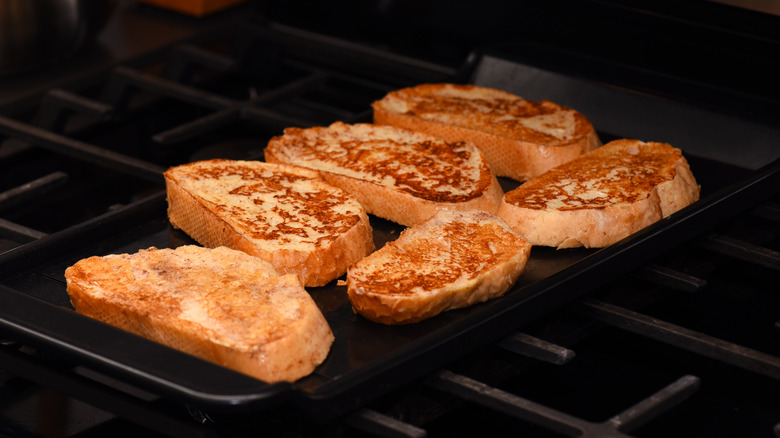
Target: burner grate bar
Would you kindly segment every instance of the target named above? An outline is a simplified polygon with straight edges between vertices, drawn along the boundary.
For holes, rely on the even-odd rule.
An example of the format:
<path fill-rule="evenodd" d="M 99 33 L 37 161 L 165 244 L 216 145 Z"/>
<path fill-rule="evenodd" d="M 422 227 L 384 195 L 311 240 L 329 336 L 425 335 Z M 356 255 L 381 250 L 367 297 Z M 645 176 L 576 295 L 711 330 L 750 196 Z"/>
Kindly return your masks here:
<path fill-rule="evenodd" d="M 13 347 L 0 346 L 0 359 L 7 370 L 23 378 L 32 379 L 63 394 L 90 404 L 115 415 L 126 419 L 144 427 L 152 427 L 158 432 L 171 437 L 208 437 L 217 436 L 211 431 L 201 427 L 189 418 L 177 418 L 160 404 L 139 399 L 123 391 L 109 387 L 99 382 L 73 372 L 64 366 L 51 366 Z"/>
<path fill-rule="evenodd" d="M 32 123 L 35 126 L 57 132 L 63 132 L 67 117 L 72 112 L 78 112 L 82 114 L 100 117 L 106 117 L 110 116 L 112 110 L 111 106 L 104 103 L 83 97 L 66 90 L 54 88 L 48 91 L 42 99 L 41 105 Z"/>
<path fill-rule="evenodd" d="M 124 107 L 129 101 L 134 88 L 154 92 L 164 96 L 173 97 L 192 104 L 218 109 L 235 105 L 233 100 L 167 79 L 162 78 L 127 67 L 120 66 L 115 68 L 112 76 L 104 92 L 104 100 L 112 103 L 119 107 Z"/>
<path fill-rule="evenodd" d="M 770 220 L 777 222 L 780 222 L 780 204 L 771 201 L 767 201 L 761 204 L 760 204 L 751 211 L 755 216 Z"/>
<path fill-rule="evenodd" d="M 156 165 L 130 157 L 36 127 L 22 123 L 0 115 L 0 130 L 7 135 L 20 138 L 27 142 L 41 146 L 51 150 L 71 156 L 118 171 L 136 176 L 148 181 L 160 183 L 164 169 Z"/>
<path fill-rule="evenodd" d="M 701 289 L 707 285 L 707 281 L 703 279 L 669 268 L 659 265 L 650 263 L 638 269 L 636 275 L 643 280 L 659 285 L 686 292 L 695 292 Z"/>
<path fill-rule="evenodd" d="M 313 89 L 322 84 L 328 79 L 327 75 L 320 72 L 312 72 L 305 77 L 276 88 L 270 91 L 263 92 L 259 94 L 253 89 L 250 90 L 252 94 L 251 100 L 252 104 L 267 103 L 289 98 L 297 94 Z"/>
<path fill-rule="evenodd" d="M 75 113 L 101 118 L 106 118 L 111 115 L 112 109 L 109 105 L 80 96 L 64 89 L 56 88 L 50 90 L 42 97 L 40 105 L 31 123 L 33 126 L 57 133 L 63 133 L 70 116 Z M 31 143 L 10 139 L 3 143 L 0 154 L 0 159 L 11 156 L 31 148 Z"/>
<path fill-rule="evenodd" d="M 764 266 L 776 270 L 780 270 L 780 251 L 777 251 L 749 243 L 742 240 L 720 235 L 712 235 L 698 241 L 699 246 L 705 249 L 753 263 L 757 265 Z"/>
<path fill-rule="evenodd" d="M 206 116 L 154 135 L 151 139 L 160 144 L 167 145 L 180 142 L 196 136 L 210 132 L 220 127 L 228 125 L 241 119 L 240 112 L 236 107 L 213 113 Z"/>
<path fill-rule="evenodd" d="M 57 187 L 64 185 L 68 179 L 68 175 L 63 172 L 54 172 L 50 174 L 9 190 L 0 193 L 0 211 L 11 206 L 45 193 Z"/>
<path fill-rule="evenodd" d="M 0 235 L 16 240 L 25 241 L 37 240 L 47 236 L 47 234 L 0 218 Z"/>
<path fill-rule="evenodd" d="M 363 408 L 348 417 L 345 421 L 346 424 L 358 430 L 369 433 L 373 436 L 379 436 L 391 438 L 421 438 L 427 436 L 427 431 L 411 424 L 404 422 L 370 409 Z"/>
<path fill-rule="evenodd" d="M 293 66 L 300 70 L 312 70 L 328 76 L 330 78 L 354 85 L 356 85 L 370 89 L 377 90 L 377 92 L 383 95 L 399 87 L 395 85 L 390 85 L 384 82 L 378 81 L 368 76 L 361 76 L 357 74 L 318 67 L 314 67 L 308 63 L 297 61 L 293 59 L 289 59 L 284 61 L 286 65 Z"/>
<path fill-rule="evenodd" d="M 635 430 L 656 417 L 660 413 L 665 412 L 677 405 L 689 397 L 699 389 L 700 385 L 700 380 L 697 376 L 687 375 L 677 380 L 650 397 L 608 420 L 617 430 Z"/>
<path fill-rule="evenodd" d="M 497 345 L 502 348 L 529 357 L 558 365 L 562 365 L 568 362 L 575 357 L 575 352 L 569 349 L 543 340 L 521 332 L 517 332 L 500 340 Z"/>
<path fill-rule="evenodd" d="M 672 408 L 693 394 L 699 388 L 699 379 L 694 376 L 684 376 L 651 396 L 602 423 L 594 423 L 575 417 L 483 383 L 447 370 L 443 370 L 428 379 L 427 383 L 436 388 L 477 403 L 494 410 L 544 427 L 569 437 L 614 438 L 630 437 L 624 431 L 633 430 Z"/>
<path fill-rule="evenodd" d="M 242 110 L 242 114 L 244 119 L 260 123 L 267 127 L 274 132 L 282 132 L 284 128 L 291 127 L 308 127 L 314 124 L 311 120 L 303 120 L 296 118 L 288 117 L 271 110 L 257 107 L 244 107 Z"/>
<path fill-rule="evenodd" d="M 324 75 L 318 74 L 314 74 L 287 84 L 272 91 L 253 96 L 247 101 L 225 101 L 225 107 L 217 112 L 176 127 L 153 136 L 153 140 L 161 144 L 170 144 L 186 140 L 202 133 L 208 132 L 241 119 L 246 119 L 256 121 L 271 121 L 274 126 L 307 126 L 311 123 L 285 117 L 275 112 L 259 108 L 253 105 L 271 102 L 284 99 L 312 88 L 320 84 L 326 79 Z M 199 90 L 197 95 L 203 95 Z M 208 106 L 205 101 L 203 106 Z"/>
<path fill-rule="evenodd" d="M 426 383 L 435 388 L 467 400 L 478 403 L 491 409 L 544 427 L 567 436 L 580 436 L 584 428 L 583 421 L 577 418 L 496 388 L 462 375 L 457 374 L 447 370 L 441 370 L 429 378 Z"/>
<path fill-rule="evenodd" d="M 595 300 L 581 301 L 581 307 L 586 313 L 607 324 L 672 345 L 761 374 L 780 380 L 780 358 L 679 326 L 611 304 Z"/>
<path fill-rule="evenodd" d="M 211 51 L 205 50 L 191 44 L 181 44 L 172 48 L 165 69 L 164 76 L 179 81 L 186 81 L 189 73 L 193 64 L 205 67 L 222 72 L 232 69 L 237 63 L 235 59 L 218 54 Z"/>

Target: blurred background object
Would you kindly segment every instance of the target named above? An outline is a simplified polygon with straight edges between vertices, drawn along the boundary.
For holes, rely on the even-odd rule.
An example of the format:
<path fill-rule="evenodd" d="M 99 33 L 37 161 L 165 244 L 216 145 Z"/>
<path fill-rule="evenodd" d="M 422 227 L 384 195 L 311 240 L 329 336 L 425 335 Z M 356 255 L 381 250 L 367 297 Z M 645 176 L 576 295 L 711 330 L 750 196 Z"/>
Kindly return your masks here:
<path fill-rule="evenodd" d="M 0 75 L 7 75 L 23 73 L 35 69 L 39 69 L 71 56 L 92 42 L 109 20 L 115 8 L 115 2 L 111 0 L 37 0 L 33 1 L 15 0 L 0 0 Z"/>

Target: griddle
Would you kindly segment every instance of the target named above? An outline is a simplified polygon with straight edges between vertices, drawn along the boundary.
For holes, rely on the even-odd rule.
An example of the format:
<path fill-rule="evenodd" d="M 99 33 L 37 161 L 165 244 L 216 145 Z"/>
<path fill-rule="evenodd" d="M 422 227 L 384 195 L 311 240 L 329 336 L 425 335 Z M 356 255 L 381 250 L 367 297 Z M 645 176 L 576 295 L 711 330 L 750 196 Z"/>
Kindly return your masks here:
<path fill-rule="evenodd" d="M 348 411 L 403 384 L 431 372 L 451 360 L 512 333 L 516 329 L 561 308 L 684 241 L 702 238 L 710 227 L 770 196 L 780 182 L 779 129 L 773 121 L 750 117 L 733 110 L 716 111 L 642 90 L 630 90 L 600 79 L 599 70 L 619 74 L 606 65 L 600 70 L 589 61 L 568 53 L 567 62 L 588 64 L 589 75 L 573 76 L 558 64 L 532 65 L 501 47 L 476 52 L 459 72 L 397 57 L 386 57 L 371 67 L 378 76 L 393 75 L 402 65 L 409 74 L 395 79 L 398 86 L 436 78 L 500 88 L 530 99 L 548 99 L 579 110 L 592 120 L 603 142 L 622 137 L 668 142 L 683 150 L 702 189 L 702 200 L 605 249 L 558 249 L 534 247 L 525 273 L 505 296 L 465 309 L 451 311 L 413 325 L 385 326 L 367 321 L 352 313 L 344 287 L 334 284 L 309 290 L 334 331 L 335 341 L 327 359 L 313 374 L 294 383 L 267 384 L 76 314 L 67 300 L 63 270 L 85 256 L 130 253 L 153 246 L 160 248 L 196 243 L 185 234 L 172 228 L 167 221 L 165 195 L 155 166 L 141 168 L 141 177 L 159 185 L 151 194 L 0 255 L 0 334 L 5 340 L 0 351 L 5 368 L 24 376 L 32 355 L 55 364 L 108 385 L 127 385 L 206 410 L 239 413 L 290 405 L 317 419 L 328 419 Z M 294 38 L 299 51 L 322 46 L 320 37 L 263 27 L 262 34 L 279 41 Z M 401 226 L 371 216 L 377 248 L 398 236 Z M 372 50 L 329 38 L 324 44 L 368 64 Z M 47 143 L 21 123 L 1 126 L 5 135 L 22 137 L 33 143 Z M 365 101 L 366 110 L 350 121 L 366 121 L 369 101 Z M 112 155 L 97 159 L 98 165 L 111 166 Z M 505 191 L 517 186 L 517 182 L 501 179 Z M 700 93 L 693 84 L 672 84 Z M 327 57 L 330 52 L 316 51 L 315 57 Z M 741 103 L 741 96 L 726 96 Z M 133 69 L 133 64 L 116 68 Z"/>

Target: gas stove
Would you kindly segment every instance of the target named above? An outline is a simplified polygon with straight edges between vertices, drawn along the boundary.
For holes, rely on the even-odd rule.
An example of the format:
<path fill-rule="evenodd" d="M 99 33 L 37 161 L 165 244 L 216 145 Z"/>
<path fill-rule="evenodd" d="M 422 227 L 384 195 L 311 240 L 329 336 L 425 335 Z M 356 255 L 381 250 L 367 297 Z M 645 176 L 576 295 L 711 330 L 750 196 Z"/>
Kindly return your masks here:
<path fill-rule="evenodd" d="M 199 20 L 129 3 L 119 17 L 141 35 L 140 22 L 168 23 L 169 32 L 154 44 L 116 48 L 123 56 L 75 58 L 61 78 L 42 75 L 2 100 L 0 115 L 0 436 L 257 436 L 505 436 L 780 436 L 780 369 L 778 271 L 780 267 L 780 128 L 775 121 L 780 99 L 755 89 L 766 77 L 760 73 L 749 83 L 715 77 L 695 78 L 696 62 L 650 68 L 664 38 L 678 37 L 691 20 L 664 20 L 666 9 L 645 10 L 641 1 L 618 7 L 608 2 L 589 2 L 593 9 L 568 4 L 567 20 L 584 12 L 592 19 L 607 9 L 622 30 L 667 27 L 669 32 L 643 42 L 646 56 L 626 55 L 622 40 L 608 57 L 605 47 L 563 38 L 585 24 L 556 22 L 548 3 L 528 3 L 522 20 L 532 27 L 497 38 L 492 30 L 477 37 L 457 26 L 428 26 L 421 44 L 408 37 L 383 38 L 392 20 L 421 25 L 395 9 L 353 9 L 362 16 L 349 27 L 335 9 L 320 17 L 292 13 L 285 3 L 257 11 L 252 4 Z M 370 121 L 370 103 L 392 90 L 420 82 L 471 82 L 503 89 L 530 99 L 550 99 L 586 113 L 605 142 L 622 136 L 668 142 L 683 150 L 702 188 L 702 201 L 602 251 L 534 248 L 527 272 L 505 297 L 408 327 L 381 327 L 354 316 L 337 284 L 309 290 L 337 335 L 331 356 L 313 375 L 293 384 L 267 385 L 75 315 L 65 293 L 63 269 L 82 257 L 193 242 L 167 223 L 163 171 L 171 165 L 207 158 L 261 159 L 265 142 L 286 127 Z M 399 226 L 371 217 L 379 246 L 401 232 Z M 777 40 L 755 27 L 761 44 L 777 48 Z M 749 58 L 747 65 L 766 65 L 768 60 Z M 707 20 L 719 21 L 720 4 Z M 759 23 L 770 17 L 748 14 Z M 501 180 L 507 190 L 517 183 Z"/>

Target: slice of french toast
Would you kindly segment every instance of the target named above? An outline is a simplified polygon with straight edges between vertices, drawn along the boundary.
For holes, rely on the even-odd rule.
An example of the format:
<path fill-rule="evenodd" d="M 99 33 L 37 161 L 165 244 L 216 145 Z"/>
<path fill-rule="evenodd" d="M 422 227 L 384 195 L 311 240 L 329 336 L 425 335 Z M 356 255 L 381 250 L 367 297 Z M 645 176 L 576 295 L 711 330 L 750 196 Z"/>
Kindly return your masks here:
<path fill-rule="evenodd" d="M 224 246 L 240 250 L 269 262 L 280 272 L 296 274 L 304 286 L 322 286 L 344 274 L 348 266 L 374 250 L 373 231 L 364 208 L 348 193 L 325 182 L 316 171 L 292 166 L 251 161 L 213 159 L 171 167 L 164 173 L 167 193 L 169 220 L 173 226 L 182 230 L 200 244 L 209 247 Z"/>
<path fill-rule="evenodd" d="M 465 141 L 475 144 L 485 155 L 495 175 L 522 181 L 530 179 L 551 168 L 571 160 L 598 147 L 601 143 L 590 121 L 582 113 L 546 100 L 534 102 L 504 91 L 485 86 L 446 84 L 423 84 L 391 92 L 372 104 L 374 123 L 400 127 L 430 134 L 450 142 Z"/>
<path fill-rule="evenodd" d="M 223 247 L 210 249 L 188 244 L 175 249 L 150 248 L 133 254 L 117 254 L 84 258 L 65 270 L 67 291 L 77 312 L 168 346 L 268 382 L 293 381 L 310 374 L 327 356 L 334 339 L 333 333 L 318 307 L 294 275 L 280 275 L 269 263 L 239 251 Z"/>
<path fill-rule="evenodd" d="M 595 248 L 608 246 L 669 215 L 698 200 L 700 189 L 681 150 L 664 143 L 622 139 L 613 141 L 581 157 L 557 167 L 505 194 L 498 215 L 532 244 L 561 248 L 584 247 Z"/>
<path fill-rule="evenodd" d="M 480 209 L 496 213 L 504 192 L 484 157 L 474 145 L 464 142 L 451 143 L 428 135 L 394 127 L 369 124 L 348 124 L 336 122 L 327 127 L 299 128 L 286 128 L 283 135 L 272 138 L 264 152 L 266 161 L 307 167 L 319 171 L 326 181 L 352 194 L 372 214 L 408 227 L 422 222 L 443 208 L 461 210 Z"/>
<path fill-rule="evenodd" d="M 404 230 L 396 240 L 389 243 L 349 268 L 346 279 L 348 294 L 353 310 L 367 319 L 384 324 L 406 324 L 432 317 L 444 311 L 465 307 L 503 295 L 516 281 L 525 269 L 531 246 L 495 214 L 478 210 L 462 211 L 442 210 L 424 223 Z"/>

